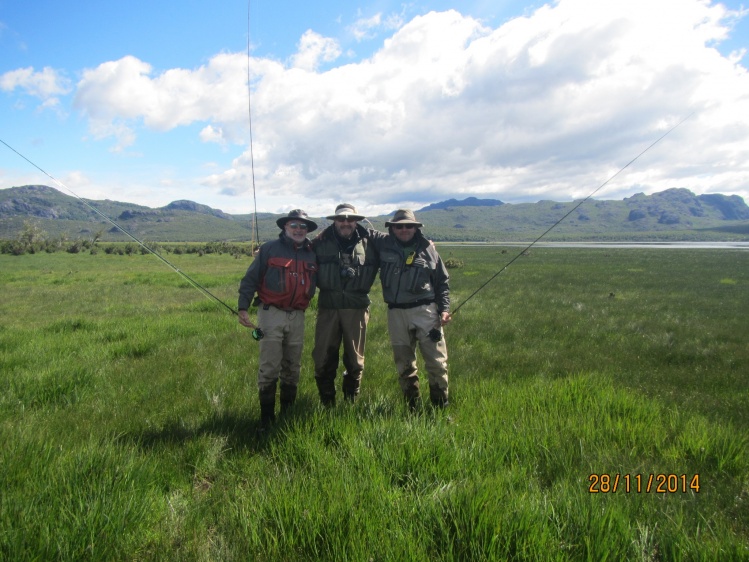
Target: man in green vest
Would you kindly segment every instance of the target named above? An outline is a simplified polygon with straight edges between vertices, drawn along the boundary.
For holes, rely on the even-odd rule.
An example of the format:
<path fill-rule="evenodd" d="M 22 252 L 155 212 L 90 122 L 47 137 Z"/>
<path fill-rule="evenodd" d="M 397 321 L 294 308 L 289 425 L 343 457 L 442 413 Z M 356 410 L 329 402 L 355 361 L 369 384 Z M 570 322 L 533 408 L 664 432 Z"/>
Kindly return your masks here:
<path fill-rule="evenodd" d="M 335 380 L 339 363 L 339 351 L 342 345 L 344 371 L 342 379 L 342 390 L 346 400 L 353 402 L 359 393 L 364 366 L 364 354 L 370 302 L 369 293 L 379 267 L 377 255 L 370 241 L 370 232 L 358 223 L 366 217 L 359 214 L 353 205 L 342 203 L 336 207 L 335 213 L 326 218 L 334 222 L 313 241 L 313 248 L 317 257 L 319 298 L 313 355 L 316 381 L 321 402 L 325 406 L 335 406 L 336 389 Z"/>

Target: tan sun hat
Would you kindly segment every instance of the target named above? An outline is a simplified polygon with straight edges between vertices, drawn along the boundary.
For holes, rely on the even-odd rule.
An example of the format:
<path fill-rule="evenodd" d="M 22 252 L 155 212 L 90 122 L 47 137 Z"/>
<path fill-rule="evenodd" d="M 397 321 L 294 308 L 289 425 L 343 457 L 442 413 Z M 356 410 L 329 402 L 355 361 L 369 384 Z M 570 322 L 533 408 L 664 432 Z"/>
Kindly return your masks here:
<path fill-rule="evenodd" d="M 423 224 L 417 221 L 413 212 L 413 211 L 406 209 L 398 209 L 395 213 L 391 221 L 387 221 L 385 224 L 386 228 L 396 224 L 413 224 L 418 227 L 423 227 Z"/>
<path fill-rule="evenodd" d="M 334 220 L 338 218 L 347 218 L 357 220 L 364 220 L 366 217 L 357 213 L 355 206 L 347 203 L 342 203 L 337 206 L 334 214 L 326 217 L 329 220 Z"/>

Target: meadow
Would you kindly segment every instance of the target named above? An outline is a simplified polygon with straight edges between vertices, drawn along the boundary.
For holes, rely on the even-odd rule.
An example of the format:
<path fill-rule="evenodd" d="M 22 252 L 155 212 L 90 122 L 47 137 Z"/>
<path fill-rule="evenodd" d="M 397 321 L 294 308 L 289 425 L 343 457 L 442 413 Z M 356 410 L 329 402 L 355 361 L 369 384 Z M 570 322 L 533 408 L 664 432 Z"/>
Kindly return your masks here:
<path fill-rule="evenodd" d="M 362 392 L 357 403 L 320 408 L 310 356 L 315 317 L 314 302 L 307 314 L 306 344 L 298 404 L 268 432 L 257 434 L 257 344 L 227 309 L 207 298 L 153 256 L 76 253 L 0 256 L 0 560 L 223 560 L 749 560 L 749 252 L 725 250 L 579 249 L 533 248 L 462 307 L 445 331 L 450 358 L 450 407 L 410 414 L 400 395 L 386 332 L 386 309 L 375 287 Z M 450 270 L 454 306 L 459 304 L 517 253 L 517 248 L 437 246 L 443 256 L 461 266 Z M 181 254 L 168 259 L 234 308 L 238 282 L 252 259 L 246 256 Z"/>

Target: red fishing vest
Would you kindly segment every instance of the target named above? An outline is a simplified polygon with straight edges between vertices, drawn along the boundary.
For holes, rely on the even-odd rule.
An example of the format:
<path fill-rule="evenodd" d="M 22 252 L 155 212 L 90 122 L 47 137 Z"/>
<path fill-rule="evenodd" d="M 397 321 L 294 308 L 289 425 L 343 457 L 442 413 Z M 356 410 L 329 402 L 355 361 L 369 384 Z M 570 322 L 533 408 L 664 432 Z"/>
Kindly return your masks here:
<path fill-rule="evenodd" d="M 296 258 L 288 257 L 272 257 L 268 259 L 267 268 L 257 292 L 260 301 L 266 305 L 272 305 L 283 310 L 306 310 L 314 294 L 316 287 L 316 276 L 317 266 L 314 253 L 310 252 L 299 252 Z"/>

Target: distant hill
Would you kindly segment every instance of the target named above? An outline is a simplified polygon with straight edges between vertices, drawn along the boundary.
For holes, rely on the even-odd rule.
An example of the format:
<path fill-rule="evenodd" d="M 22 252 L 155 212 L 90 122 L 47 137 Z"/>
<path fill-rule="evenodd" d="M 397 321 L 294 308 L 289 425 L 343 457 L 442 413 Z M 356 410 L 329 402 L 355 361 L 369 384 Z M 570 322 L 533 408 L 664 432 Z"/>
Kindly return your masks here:
<path fill-rule="evenodd" d="M 99 201 L 85 200 L 92 206 L 138 238 L 155 241 L 252 240 L 252 217 L 247 215 L 231 215 L 204 205 L 185 200 L 175 201 L 161 208 L 152 208 L 135 204 L 108 200 Z M 78 199 L 46 185 L 30 185 L 0 190 L 0 238 L 12 238 L 14 232 L 21 229 L 25 220 L 35 220 L 51 235 L 56 236 L 64 234 L 71 237 L 86 237 L 103 230 L 102 240 L 129 240 L 127 236 L 94 212 Z M 258 216 L 259 224 L 272 215 L 264 213 Z M 264 234 L 270 236 L 270 230 Z"/>
<path fill-rule="evenodd" d="M 444 210 L 453 207 L 466 207 L 470 206 L 474 207 L 487 207 L 503 205 L 502 201 L 495 199 L 479 199 L 475 197 L 469 197 L 463 200 L 449 199 L 449 200 L 431 204 L 419 210 L 418 212 L 434 210 Z"/>
<path fill-rule="evenodd" d="M 534 239 L 570 212 L 567 217 L 546 236 L 547 240 L 657 240 L 714 240 L 749 239 L 749 208 L 741 197 L 716 194 L 696 195 L 685 188 L 674 188 L 650 195 L 640 193 L 620 201 L 591 199 L 570 213 L 581 201 L 566 202 L 544 201 L 522 204 L 508 204 L 492 207 L 449 207 L 443 210 L 432 210 L 419 213 L 418 217 L 435 240 L 476 241 Z"/>
<path fill-rule="evenodd" d="M 224 219 L 232 219 L 231 215 L 219 210 L 214 209 L 208 206 L 199 204 L 188 200 L 178 200 L 180 201 L 175 201 L 162 208 L 162 210 L 170 211 L 173 210 L 192 211 L 191 212 L 207 214 L 213 216 Z"/>
<path fill-rule="evenodd" d="M 544 239 L 553 240 L 749 240 L 749 208 L 741 197 L 716 194 L 696 195 L 687 189 L 674 188 L 650 195 L 639 193 L 623 200 L 590 200 L 571 212 L 579 202 L 540 201 L 536 203 L 508 204 L 495 199 L 468 198 L 461 201 L 452 199 L 426 206 L 416 212 L 426 234 L 434 241 L 532 241 L 569 213 Z M 192 201 L 180 200 L 156 209 L 124 202 L 85 200 L 91 205 L 141 240 L 171 242 L 239 241 L 252 239 L 252 214 L 232 215 Z M 23 228 L 25 221 L 34 221 L 52 236 L 66 236 L 70 238 L 87 238 L 101 234 L 101 240 L 128 240 L 126 236 L 76 198 L 44 185 L 31 185 L 0 190 L 0 238 L 15 238 Z M 269 240 L 279 235 L 275 221 L 280 214 L 259 213 L 257 219 L 261 240 Z M 368 217 L 373 227 L 382 230 L 390 216 Z M 315 218 L 322 227 L 329 223 L 325 218 Z"/>

